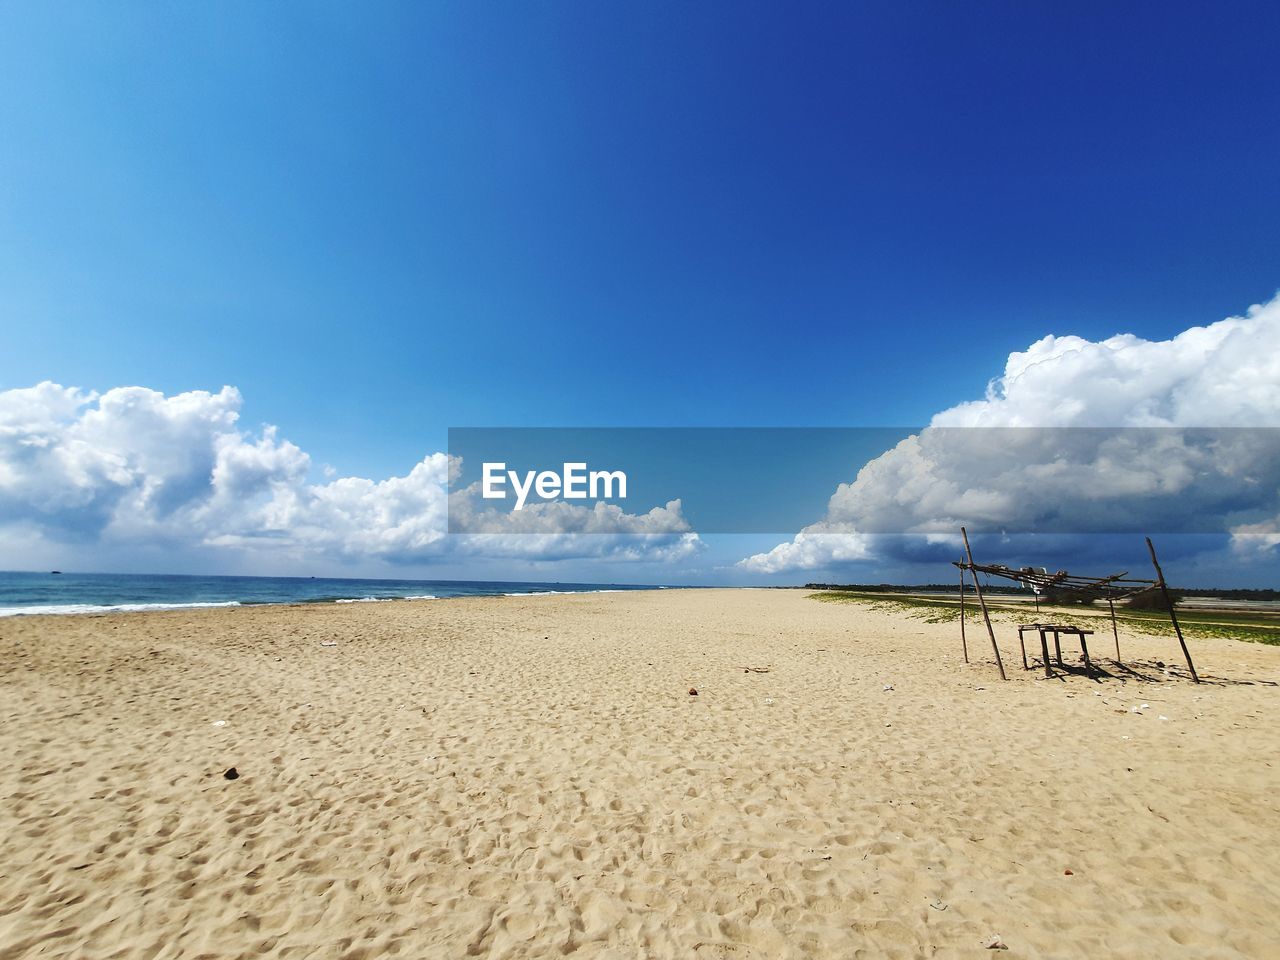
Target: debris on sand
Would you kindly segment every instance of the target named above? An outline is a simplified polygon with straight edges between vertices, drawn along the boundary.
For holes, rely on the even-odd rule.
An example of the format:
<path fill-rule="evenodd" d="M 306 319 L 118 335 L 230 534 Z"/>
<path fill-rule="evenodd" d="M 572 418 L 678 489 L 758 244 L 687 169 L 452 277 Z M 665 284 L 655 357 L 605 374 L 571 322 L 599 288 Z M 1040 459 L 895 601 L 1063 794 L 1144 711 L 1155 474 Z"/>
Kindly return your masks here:
<path fill-rule="evenodd" d="M 987 949 L 996 950 L 1008 950 L 1008 947 L 999 935 L 994 935 L 983 942 L 983 946 Z"/>
<path fill-rule="evenodd" d="M 692 697 L 698 696 L 698 690 L 694 687 L 690 687 L 688 690 L 688 695 Z"/>
<path fill-rule="evenodd" d="M 239 774 L 237 768 L 233 766 L 226 770 L 223 775 L 225 780 L 235 780 L 239 778 Z"/>

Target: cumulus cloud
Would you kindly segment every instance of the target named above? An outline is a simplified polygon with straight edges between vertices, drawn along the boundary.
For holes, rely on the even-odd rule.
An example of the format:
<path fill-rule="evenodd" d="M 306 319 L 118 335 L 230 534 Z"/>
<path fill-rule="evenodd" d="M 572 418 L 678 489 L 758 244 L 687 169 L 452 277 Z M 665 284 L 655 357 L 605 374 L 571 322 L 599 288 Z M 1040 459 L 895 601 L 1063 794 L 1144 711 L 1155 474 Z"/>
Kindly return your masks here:
<path fill-rule="evenodd" d="M 952 534 L 961 523 L 986 530 L 1098 532 L 1147 526 L 1153 530 L 1230 530 L 1239 551 L 1272 551 L 1280 541 L 1280 427 L 1280 301 L 1279 297 L 1240 316 L 1188 330 L 1167 341 L 1149 341 L 1125 334 L 1094 343 L 1074 336 L 1044 338 L 1008 358 L 1003 375 L 989 383 L 985 397 L 938 412 L 925 429 L 864 466 L 852 481 L 837 486 L 825 516 L 788 542 L 739 562 L 740 569 L 764 573 L 820 569 L 872 556 L 898 540 L 887 533 Z"/>
<path fill-rule="evenodd" d="M 817 524 L 797 534 L 792 541 L 780 544 L 768 552 L 756 554 L 739 562 L 738 566 L 753 572 L 770 574 L 801 570 L 820 569 L 853 561 L 871 559 L 874 555 L 874 537 L 868 534 L 823 532 Z"/>
<path fill-rule="evenodd" d="M 476 482 L 450 494 L 449 506 L 451 529 L 465 532 L 458 540 L 458 549 L 493 556 L 533 559 L 542 556 L 582 558 L 674 561 L 692 556 L 702 549 L 702 542 L 683 515 L 679 498 L 641 514 L 628 514 L 615 504 L 597 502 L 590 507 L 558 500 L 528 504 L 520 511 L 499 510 L 492 507 L 481 507 L 480 484 Z"/>
<path fill-rule="evenodd" d="M 215 395 L 201 390 L 170 397 L 139 387 L 118 388 L 101 395 L 46 382 L 31 388 L 0 392 L 0 521 L 30 523 L 58 539 L 91 540 L 108 533 L 124 537 L 145 530 L 164 537 L 190 525 L 201 526 L 270 491 L 274 485 L 300 482 L 308 467 L 308 457 L 293 444 L 278 441 L 270 428 L 254 441 L 235 430 L 241 398 L 235 388 L 225 387 Z"/>
<path fill-rule="evenodd" d="M 460 463 L 442 452 L 428 455 L 406 475 L 382 480 L 348 477 L 309 482 L 310 457 L 268 425 L 255 436 L 238 426 L 242 398 L 234 387 L 169 396 L 143 387 L 121 387 L 99 394 L 46 382 L 31 388 L 0 392 L 0 526 L 52 541 L 186 545 L 274 552 L 299 558 L 320 557 L 419 564 L 459 556 L 480 558 L 642 560 L 680 559 L 698 551 L 702 544 L 683 517 L 679 500 L 637 516 L 612 505 L 541 504 L 518 514 L 500 514 L 475 507 L 476 488 L 449 493 L 449 482 L 459 475 Z M 451 507 L 465 517 L 464 534 L 446 534 Z"/>

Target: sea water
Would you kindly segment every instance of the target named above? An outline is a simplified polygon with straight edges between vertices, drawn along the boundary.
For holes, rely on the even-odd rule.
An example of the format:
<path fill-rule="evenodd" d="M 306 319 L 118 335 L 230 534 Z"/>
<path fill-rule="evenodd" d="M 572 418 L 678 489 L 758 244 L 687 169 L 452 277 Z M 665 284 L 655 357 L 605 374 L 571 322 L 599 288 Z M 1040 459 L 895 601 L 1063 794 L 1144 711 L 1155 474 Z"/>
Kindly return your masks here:
<path fill-rule="evenodd" d="M 367 579 L 139 574 L 0 572 L 0 617 L 25 614 L 71 614 L 260 604 L 376 602 L 395 599 L 430 600 L 471 596 L 513 596 L 655 589 L 644 585 L 567 583 L 432 580 Z"/>

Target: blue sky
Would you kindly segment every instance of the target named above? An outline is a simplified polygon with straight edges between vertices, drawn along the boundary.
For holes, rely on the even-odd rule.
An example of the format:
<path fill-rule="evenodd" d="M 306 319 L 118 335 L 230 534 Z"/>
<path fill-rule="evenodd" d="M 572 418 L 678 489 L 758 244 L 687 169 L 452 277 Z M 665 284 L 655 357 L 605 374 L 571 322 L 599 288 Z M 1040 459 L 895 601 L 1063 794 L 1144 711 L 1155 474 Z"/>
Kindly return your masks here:
<path fill-rule="evenodd" d="M 1270 299 L 1280 284 L 1279 75 L 1271 66 L 1280 14 L 1274 5 L 784 4 L 103 4 L 7 5 L 0 14 L 0 391 L 48 380 L 95 390 L 137 384 L 168 394 L 235 386 L 243 397 L 242 427 L 266 423 L 339 475 L 397 477 L 444 443 L 450 425 L 904 425 L 980 396 L 1011 355 L 1049 333 L 1097 341 L 1121 332 L 1159 341 Z"/>

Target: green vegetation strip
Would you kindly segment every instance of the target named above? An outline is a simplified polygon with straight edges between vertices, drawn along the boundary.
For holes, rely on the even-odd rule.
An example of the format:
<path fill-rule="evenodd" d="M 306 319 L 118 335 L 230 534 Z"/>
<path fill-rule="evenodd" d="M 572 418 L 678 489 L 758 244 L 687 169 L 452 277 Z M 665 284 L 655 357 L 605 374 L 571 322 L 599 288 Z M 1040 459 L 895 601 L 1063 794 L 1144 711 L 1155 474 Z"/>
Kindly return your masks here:
<path fill-rule="evenodd" d="M 1225 610 L 1178 610 L 1178 620 L 1187 638 L 1224 638 L 1280 646 L 1280 618 L 1273 614 Z M 959 598 L 939 598 L 832 590 L 809 593 L 809 598 L 824 602 L 861 604 L 875 610 L 898 611 L 930 623 L 954 622 L 960 620 Z M 1149 634 L 1171 633 L 1169 617 L 1159 612 L 1117 610 L 1117 621 L 1132 631 Z M 987 607 L 997 622 L 1027 622 L 1035 617 L 1033 608 L 1027 603 L 1009 604 L 988 599 Z M 1041 607 L 1040 619 L 1051 613 L 1055 619 L 1069 623 L 1081 619 L 1110 620 L 1106 610 L 1073 606 L 1068 608 Z M 966 616 L 981 618 L 975 596 L 966 599 Z"/>

